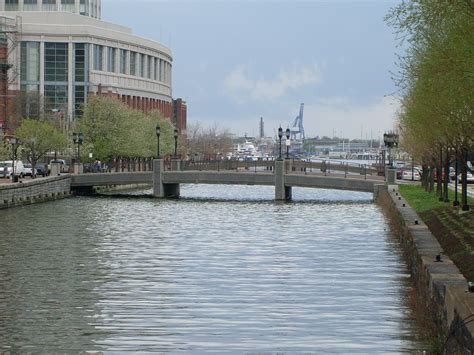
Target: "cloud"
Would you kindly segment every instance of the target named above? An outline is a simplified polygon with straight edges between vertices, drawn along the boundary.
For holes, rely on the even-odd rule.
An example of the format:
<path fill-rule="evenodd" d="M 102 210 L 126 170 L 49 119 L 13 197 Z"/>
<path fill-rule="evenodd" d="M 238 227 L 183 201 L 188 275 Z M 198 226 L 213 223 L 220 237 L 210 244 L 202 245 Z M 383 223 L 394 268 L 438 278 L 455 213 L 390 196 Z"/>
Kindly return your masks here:
<path fill-rule="evenodd" d="M 225 78 L 224 83 L 227 92 L 229 96 L 239 103 L 243 103 L 249 101 L 272 101 L 281 98 L 291 91 L 307 85 L 317 84 L 321 82 L 321 71 L 318 65 L 303 67 L 295 67 L 291 69 L 282 69 L 273 79 L 253 78 L 245 66 L 241 65 L 233 69 Z"/>
<path fill-rule="evenodd" d="M 378 97 L 364 104 L 357 103 L 349 97 L 339 96 L 321 98 L 306 102 L 304 112 L 304 125 L 306 137 L 311 138 L 317 136 L 334 136 L 356 139 L 361 137 L 377 139 L 386 131 L 394 128 L 396 113 L 400 106 L 398 99 L 391 97 Z M 253 115 L 246 113 L 241 115 L 237 112 L 227 117 L 210 116 L 190 117 L 190 122 L 198 121 L 205 126 L 211 126 L 217 122 L 220 127 L 228 129 L 233 133 L 242 136 L 246 133 L 250 136 L 257 136 L 259 131 L 259 122 L 260 116 L 264 116 L 265 126 L 265 132 L 267 136 L 272 136 L 280 125 L 286 127 L 292 123 L 299 111 L 299 103 L 295 102 L 293 104 L 286 106 L 286 113 L 281 105 L 274 105 L 268 112 Z"/>
<path fill-rule="evenodd" d="M 310 102 L 305 105 L 305 115 L 304 124 L 307 135 L 314 136 L 319 135 L 334 136 L 332 135 L 354 138 L 371 138 L 369 137 L 377 138 L 387 130 L 394 129 L 396 113 L 400 106 L 398 99 L 391 97 L 382 97 L 375 100 L 364 105 L 358 104 L 354 104 L 350 99 L 342 97 L 331 97 L 320 99 L 314 102 Z"/>

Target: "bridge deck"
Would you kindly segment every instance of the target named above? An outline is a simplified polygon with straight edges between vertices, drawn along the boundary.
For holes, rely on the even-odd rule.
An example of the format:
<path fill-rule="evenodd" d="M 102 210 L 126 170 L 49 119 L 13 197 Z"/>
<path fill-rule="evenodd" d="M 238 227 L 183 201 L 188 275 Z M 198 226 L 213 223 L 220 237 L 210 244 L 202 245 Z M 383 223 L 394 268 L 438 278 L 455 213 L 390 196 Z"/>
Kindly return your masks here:
<path fill-rule="evenodd" d="M 269 172 L 233 171 L 165 171 L 163 174 L 163 184 L 227 184 L 250 185 L 275 185 L 275 175 Z M 383 178 L 372 176 L 368 179 L 358 175 L 348 175 L 348 177 L 341 175 L 326 176 L 320 173 L 305 174 L 297 173 L 289 173 L 285 175 L 285 186 L 334 189 L 373 192 L 375 184 L 384 184 Z M 88 174 L 72 175 L 71 180 L 71 187 L 77 187 L 108 186 L 116 185 L 149 184 L 153 183 L 153 172 L 127 172 L 125 173 L 110 173 Z"/>

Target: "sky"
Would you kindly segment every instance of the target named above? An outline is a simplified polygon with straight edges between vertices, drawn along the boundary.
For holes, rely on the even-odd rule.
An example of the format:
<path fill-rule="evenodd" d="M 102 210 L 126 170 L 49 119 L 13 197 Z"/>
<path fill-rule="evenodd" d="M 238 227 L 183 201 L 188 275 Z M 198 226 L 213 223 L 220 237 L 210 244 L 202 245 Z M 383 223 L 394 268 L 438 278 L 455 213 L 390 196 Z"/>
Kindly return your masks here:
<path fill-rule="evenodd" d="M 298 115 L 301 102 L 305 104 L 304 126 L 307 137 L 323 136 L 353 138 L 379 138 L 384 132 L 392 129 L 399 104 L 392 76 L 396 69 L 396 55 L 400 50 L 392 29 L 386 25 L 383 19 L 391 7 L 400 1 L 377 0 L 132 0 L 102 0 L 102 20 L 133 28 L 133 34 L 160 42 L 171 49 L 173 57 L 173 98 L 184 98 L 188 106 L 188 124 L 199 124 L 204 127 L 216 127 L 239 135 L 258 136 L 260 117 L 264 118 L 266 136 L 273 136 L 280 125 L 286 129 Z"/>

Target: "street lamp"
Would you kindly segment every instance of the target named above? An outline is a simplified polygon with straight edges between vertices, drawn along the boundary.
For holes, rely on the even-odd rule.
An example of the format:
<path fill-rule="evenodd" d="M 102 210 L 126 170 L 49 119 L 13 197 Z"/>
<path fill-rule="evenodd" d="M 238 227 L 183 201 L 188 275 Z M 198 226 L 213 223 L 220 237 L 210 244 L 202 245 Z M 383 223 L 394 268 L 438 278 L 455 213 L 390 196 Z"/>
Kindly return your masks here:
<path fill-rule="evenodd" d="M 174 156 L 175 160 L 177 157 L 177 153 L 178 137 L 178 130 L 176 129 L 174 129 L 174 139 L 175 143 Z"/>
<path fill-rule="evenodd" d="M 390 132 L 388 133 L 384 133 L 384 142 L 389 151 L 389 166 L 393 168 L 393 158 L 391 152 L 391 148 L 396 147 L 398 146 L 398 142 L 399 138 L 398 134 L 392 133 L 394 132 Z"/>
<path fill-rule="evenodd" d="M 156 127 L 157 144 L 157 159 L 160 159 L 160 133 L 161 135 L 160 127 L 158 124 Z"/>
<path fill-rule="evenodd" d="M 20 144 L 21 143 L 19 139 L 15 137 L 10 137 L 9 140 L 9 142 L 12 146 L 13 153 L 12 170 L 12 183 L 16 182 L 18 181 L 16 175 L 15 168 L 16 154 L 18 147 Z"/>
<path fill-rule="evenodd" d="M 281 126 L 280 126 L 278 130 L 279 144 L 279 156 L 278 160 L 282 160 L 282 147 L 281 142 L 283 135 L 283 130 Z"/>
<path fill-rule="evenodd" d="M 77 132 L 73 132 L 73 143 L 76 144 L 77 144 L 77 161 L 79 165 L 80 163 L 80 146 L 83 144 L 84 140 L 84 136 L 82 132 L 76 133 Z"/>
<path fill-rule="evenodd" d="M 289 128 L 287 128 L 286 131 L 286 159 L 289 159 L 289 155 L 290 139 L 290 135 L 291 133 Z"/>

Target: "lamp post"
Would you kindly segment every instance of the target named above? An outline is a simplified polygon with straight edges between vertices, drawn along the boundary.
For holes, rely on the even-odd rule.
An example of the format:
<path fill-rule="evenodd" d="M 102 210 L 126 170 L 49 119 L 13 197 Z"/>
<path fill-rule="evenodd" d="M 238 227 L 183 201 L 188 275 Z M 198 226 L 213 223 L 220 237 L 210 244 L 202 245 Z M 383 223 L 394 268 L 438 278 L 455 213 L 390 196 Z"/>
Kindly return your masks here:
<path fill-rule="evenodd" d="M 384 141 L 385 145 L 388 149 L 389 157 L 389 165 L 392 169 L 393 167 L 393 157 L 391 153 L 391 148 L 396 147 L 398 146 L 398 142 L 399 138 L 398 134 L 392 133 L 394 132 L 390 132 L 388 133 L 384 133 Z"/>
<path fill-rule="evenodd" d="M 290 142 L 291 144 L 290 139 L 290 135 L 291 133 L 289 128 L 287 128 L 286 131 L 286 159 L 289 159 L 289 152 Z"/>
<path fill-rule="evenodd" d="M 174 129 L 174 144 L 175 142 L 174 149 L 174 158 L 177 159 L 177 153 L 178 137 L 178 130 L 176 129 Z"/>
<path fill-rule="evenodd" d="M 80 146 L 83 144 L 84 140 L 84 136 L 82 132 L 76 133 L 77 132 L 73 132 L 73 143 L 76 144 L 77 144 L 77 161 L 79 165 L 80 163 Z"/>
<path fill-rule="evenodd" d="M 161 132 L 160 127 L 158 124 L 156 127 L 157 144 L 157 159 L 160 159 L 160 136 Z"/>
<path fill-rule="evenodd" d="M 283 135 L 283 130 L 281 126 L 280 126 L 278 130 L 279 146 L 279 156 L 278 160 L 282 160 L 282 147 L 281 142 Z"/>
<path fill-rule="evenodd" d="M 12 160 L 13 158 L 12 165 L 12 175 L 11 182 L 14 183 L 18 181 L 15 170 L 16 153 L 17 153 L 18 146 L 20 145 L 20 141 L 18 138 L 14 137 L 10 137 L 9 142 L 12 146 L 12 154 L 13 152 Z"/>

